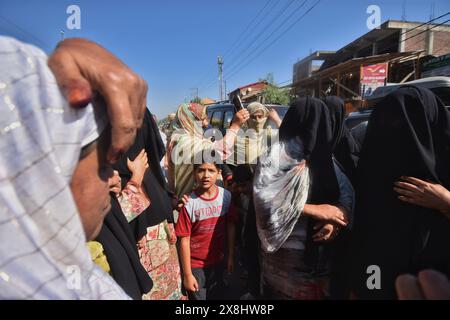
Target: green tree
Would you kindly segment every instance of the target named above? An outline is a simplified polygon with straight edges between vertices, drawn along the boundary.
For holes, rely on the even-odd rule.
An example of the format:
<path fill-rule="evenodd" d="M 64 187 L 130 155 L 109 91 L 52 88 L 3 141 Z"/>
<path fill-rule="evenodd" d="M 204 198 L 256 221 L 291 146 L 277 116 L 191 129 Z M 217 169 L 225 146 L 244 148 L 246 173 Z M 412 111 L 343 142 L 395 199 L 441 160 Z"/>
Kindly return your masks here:
<path fill-rule="evenodd" d="M 265 78 L 259 80 L 268 82 L 268 87 L 261 92 L 262 102 L 266 104 L 276 104 L 289 105 L 293 98 L 291 94 L 289 89 L 285 88 L 280 88 L 276 85 L 273 73 L 268 73 Z"/>

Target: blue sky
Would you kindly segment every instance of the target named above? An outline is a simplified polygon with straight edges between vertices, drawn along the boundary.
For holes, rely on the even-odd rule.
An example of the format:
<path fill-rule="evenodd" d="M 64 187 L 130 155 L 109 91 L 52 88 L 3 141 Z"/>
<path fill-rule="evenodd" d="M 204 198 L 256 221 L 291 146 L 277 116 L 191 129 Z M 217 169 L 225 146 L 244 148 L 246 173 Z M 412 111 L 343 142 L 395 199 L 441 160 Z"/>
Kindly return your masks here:
<path fill-rule="evenodd" d="M 422 0 L 367 1 L 361 0 L 323 0 L 297 23 L 293 23 L 318 0 L 308 0 L 301 9 L 295 10 L 305 0 L 244 0 L 146 0 L 111 1 L 101 0 L 70 1 L 62 0 L 0 0 L 0 34 L 12 36 L 40 47 L 49 53 L 61 37 L 60 31 L 64 29 L 66 37 L 85 37 L 100 43 L 122 59 L 149 83 L 148 107 L 159 117 L 165 116 L 186 99 L 190 99 L 198 87 L 200 97 L 218 98 L 217 69 L 217 55 L 224 55 L 224 76 L 227 81 L 227 90 L 256 81 L 270 72 L 274 74 L 276 82 L 284 82 L 292 79 L 292 64 L 315 50 L 336 50 L 368 31 L 366 21 L 369 15 L 365 12 L 369 5 L 374 4 L 380 6 L 382 22 L 388 19 L 401 19 L 403 3 L 406 9 L 406 19 L 413 21 L 428 21 L 433 3 L 435 17 L 450 11 L 450 0 Z M 67 30 L 66 21 L 69 16 L 66 12 L 67 7 L 74 4 L 81 8 L 81 30 Z M 251 25 L 252 34 L 242 33 L 267 2 L 265 9 Z M 247 56 L 251 57 L 259 55 L 248 64 L 243 59 Z M 281 37 L 273 45 L 267 46 L 277 37 Z M 284 21 L 284 25 L 268 37 Z"/>

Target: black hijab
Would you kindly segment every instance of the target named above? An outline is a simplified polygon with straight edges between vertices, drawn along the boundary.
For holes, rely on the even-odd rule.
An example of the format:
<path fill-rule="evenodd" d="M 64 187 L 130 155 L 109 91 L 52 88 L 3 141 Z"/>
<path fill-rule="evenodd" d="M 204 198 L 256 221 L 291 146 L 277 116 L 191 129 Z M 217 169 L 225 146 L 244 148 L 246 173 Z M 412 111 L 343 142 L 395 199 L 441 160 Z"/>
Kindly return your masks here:
<path fill-rule="evenodd" d="M 291 105 L 283 120 L 282 124 L 279 130 L 280 141 L 286 141 L 294 137 L 299 137 L 303 143 L 304 151 L 304 156 L 310 171 L 311 184 L 309 197 L 307 203 L 310 204 L 326 204 L 337 205 L 340 194 L 339 186 L 333 164 L 332 153 L 333 133 L 328 109 L 324 102 L 318 99 L 311 97 L 304 97 L 291 104 Z M 305 255 L 305 262 L 311 266 L 316 266 L 319 258 L 320 245 L 312 241 L 312 237 L 314 233 L 313 227 L 317 221 L 312 219 L 308 219 L 307 236 Z"/>
<path fill-rule="evenodd" d="M 450 250 L 446 247 L 450 242 L 450 221 L 440 213 L 433 210 L 405 203 L 398 199 L 398 195 L 393 190 L 394 182 L 400 180 L 400 176 L 410 176 L 440 184 L 449 190 L 450 186 L 450 114 L 439 99 L 430 90 L 409 86 L 405 86 L 388 95 L 375 106 L 367 127 L 366 139 L 362 148 L 357 170 L 357 193 L 353 246 L 352 286 L 356 295 L 362 298 L 387 298 L 391 299 L 396 297 L 394 286 L 395 278 L 401 273 L 415 273 L 425 268 L 435 268 L 450 275 Z M 366 270 L 369 265 L 378 265 L 381 270 L 381 290 L 368 290 L 366 283 L 368 276 Z"/>
<path fill-rule="evenodd" d="M 329 96 L 323 99 L 330 112 L 330 118 L 333 135 L 332 151 L 335 158 L 344 172 L 351 181 L 353 181 L 359 154 L 359 147 L 350 133 L 345 123 L 345 114 L 344 101 L 340 98 L 336 96 Z"/>
<path fill-rule="evenodd" d="M 297 136 L 302 140 L 304 151 L 304 155 L 309 167 L 312 183 L 310 195 L 308 203 L 313 204 L 321 204 L 326 203 L 330 204 L 337 203 L 340 193 L 332 158 L 332 152 L 333 134 L 329 112 L 325 104 L 321 100 L 311 97 L 306 97 L 298 100 L 291 105 L 286 114 L 279 130 L 280 140 L 284 141 Z"/>
<path fill-rule="evenodd" d="M 133 161 L 143 148 L 146 150 L 149 163 L 149 167 L 145 173 L 142 186 L 151 202 L 149 207 L 135 219 L 129 222 L 136 241 L 139 241 L 142 237 L 146 235 L 148 227 L 157 225 L 167 219 L 168 223 L 173 223 L 173 218 L 171 202 L 169 195 L 167 184 L 160 166 L 160 162 L 164 154 L 164 148 L 157 125 L 147 108 L 144 118 L 142 127 L 137 132 L 135 141 L 131 148 L 123 155 L 120 158 L 114 167 L 119 173 L 122 179 L 122 187 L 124 187 L 131 178 L 131 173 L 128 168 L 127 163 L 127 158 Z"/>
<path fill-rule="evenodd" d="M 105 218 L 102 228 L 96 240 L 102 244 L 111 271 L 111 275 L 114 279 L 130 297 L 136 300 L 140 300 L 143 294 L 149 293 L 152 288 L 152 280 L 142 265 L 137 251 L 136 242 L 126 219 L 120 209 L 120 206 L 114 196 L 112 196 L 111 204 L 113 208 Z"/>

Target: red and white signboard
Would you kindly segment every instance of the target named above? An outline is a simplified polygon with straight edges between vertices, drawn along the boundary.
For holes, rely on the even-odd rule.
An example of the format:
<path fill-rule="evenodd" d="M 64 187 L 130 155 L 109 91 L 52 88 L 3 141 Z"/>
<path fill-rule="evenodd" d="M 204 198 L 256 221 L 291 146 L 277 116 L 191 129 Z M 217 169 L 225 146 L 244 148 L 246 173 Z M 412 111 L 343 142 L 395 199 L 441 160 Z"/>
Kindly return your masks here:
<path fill-rule="evenodd" d="M 383 86 L 387 77 L 388 63 L 380 63 L 372 65 L 361 66 L 360 76 L 361 91 L 361 95 L 366 97 L 372 95 L 373 91 L 378 87 Z"/>

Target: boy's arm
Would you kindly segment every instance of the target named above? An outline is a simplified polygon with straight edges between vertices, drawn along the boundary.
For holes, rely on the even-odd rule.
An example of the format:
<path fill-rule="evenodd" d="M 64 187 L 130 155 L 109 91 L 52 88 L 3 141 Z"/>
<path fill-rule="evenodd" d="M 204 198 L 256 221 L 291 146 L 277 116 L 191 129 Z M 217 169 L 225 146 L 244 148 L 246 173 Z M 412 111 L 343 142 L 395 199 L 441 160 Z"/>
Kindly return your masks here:
<path fill-rule="evenodd" d="M 183 272 L 183 282 L 186 290 L 193 292 L 199 290 L 197 281 L 192 273 L 190 257 L 190 236 L 181 237 L 180 246 L 180 256 L 181 264 Z"/>
<path fill-rule="evenodd" d="M 228 250 L 227 269 L 228 273 L 232 273 L 234 269 L 234 260 L 235 240 L 235 232 L 236 228 L 235 223 L 234 221 L 228 221 L 227 224 L 227 234 Z"/>

